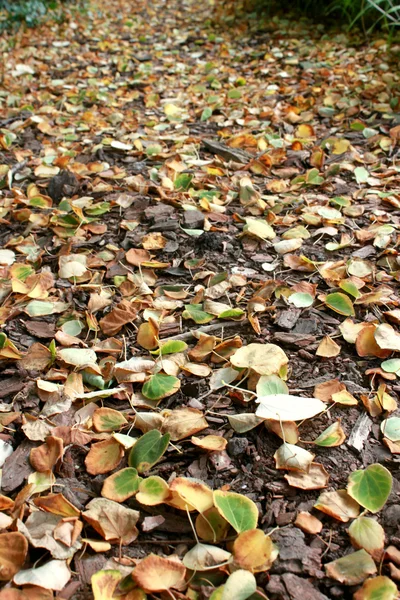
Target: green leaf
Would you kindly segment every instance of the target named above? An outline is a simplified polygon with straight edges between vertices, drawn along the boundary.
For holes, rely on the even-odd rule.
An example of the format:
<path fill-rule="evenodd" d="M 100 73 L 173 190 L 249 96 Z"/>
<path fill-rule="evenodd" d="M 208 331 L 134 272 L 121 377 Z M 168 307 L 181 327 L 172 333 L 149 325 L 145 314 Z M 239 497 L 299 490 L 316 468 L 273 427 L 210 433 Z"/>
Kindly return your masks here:
<path fill-rule="evenodd" d="M 347 316 L 354 316 L 355 314 L 354 308 L 351 299 L 347 296 L 339 292 L 335 292 L 327 295 L 325 301 L 327 306 L 337 313 Z"/>
<path fill-rule="evenodd" d="M 97 432 L 112 432 L 119 429 L 125 425 L 127 421 L 122 413 L 116 410 L 109 408 L 103 407 L 94 411 L 92 418 L 94 427 Z"/>
<path fill-rule="evenodd" d="M 87 348 L 64 348 L 58 351 L 58 356 L 66 363 L 78 367 L 82 367 L 89 364 L 95 364 L 97 360 L 96 354 L 93 349 Z"/>
<path fill-rule="evenodd" d="M 202 310 L 202 304 L 189 304 L 185 305 L 185 309 L 182 314 L 183 319 L 189 319 L 193 320 L 197 324 L 204 324 L 210 322 L 213 318 L 214 320 L 214 316 Z"/>
<path fill-rule="evenodd" d="M 235 530 L 239 533 L 256 528 L 258 519 L 258 510 L 254 502 L 245 496 L 234 492 L 227 492 L 220 490 L 216 490 L 214 493 L 214 504 L 223 518 L 230 523 Z"/>
<path fill-rule="evenodd" d="M 37 300 L 31 300 L 26 306 L 24 310 L 31 317 L 45 316 L 53 314 L 62 312 L 68 308 L 68 304 L 61 302 L 53 302 Z"/>
<path fill-rule="evenodd" d="M 368 517 L 360 516 L 351 523 L 348 532 L 352 543 L 356 548 L 365 550 L 372 555 L 375 560 L 379 560 L 384 547 L 385 537 L 385 532 L 381 525 L 373 519 Z"/>
<path fill-rule="evenodd" d="M 202 121 L 206 121 L 211 117 L 213 112 L 211 108 L 210 107 L 206 107 L 203 111 L 200 120 Z"/>
<path fill-rule="evenodd" d="M 381 431 L 385 437 L 393 442 L 400 442 L 400 417 L 391 417 L 381 422 Z"/>
<path fill-rule="evenodd" d="M 256 592 L 257 586 L 255 576 L 249 571 L 240 569 L 232 573 L 228 578 L 223 588 L 221 600 L 247 600 L 250 596 Z"/>
<path fill-rule="evenodd" d="M 218 315 L 219 320 L 220 319 L 234 319 L 240 317 L 244 315 L 244 311 L 242 309 L 238 308 L 233 308 L 224 311 Z"/>
<path fill-rule="evenodd" d="M 170 438 L 170 434 L 166 434 L 162 435 L 158 430 L 151 430 L 140 438 L 132 449 L 129 456 L 129 466 L 136 468 L 139 473 L 149 470 L 164 454 L 168 446 Z"/>
<path fill-rule="evenodd" d="M 358 551 L 345 556 L 334 561 L 326 564 L 325 567 L 328 577 L 338 580 L 338 581 L 347 585 L 356 585 L 363 582 L 368 576 L 376 573 L 376 566 L 372 558 L 364 549 Z"/>
<path fill-rule="evenodd" d="M 357 299 L 357 298 L 361 296 L 361 294 L 357 287 L 352 281 L 344 280 L 339 283 L 339 287 L 344 291 L 352 296 Z"/>
<path fill-rule="evenodd" d="M 288 302 L 298 308 L 309 307 L 313 304 L 314 300 L 313 296 L 309 293 L 295 292 L 288 297 Z"/>
<path fill-rule="evenodd" d="M 351 473 L 348 479 L 348 484 L 347 488 L 348 494 L 362 506 L 371 512 L 376 513 L 385 505 L 392 488 L 392 475 L 386 468 L 379 464 L 373 464 L 362 470 L 358 470 Z"/>
<path fill-rule="evenodd" d="M 142 479 L 138 476 L 138 472 L 135 468 L 129 467 L 116 472 L 104 480 L 101 495 L 104 497 L 117 502 L 123 502 L 132 496 L 137 492 L 140 483 Z"/>
<path fill-rule="evenodd" d="M 356 180 L 358 184 L 365 183 L 366 183 L 369 177 L 370 176 L 368 170 L 363 167 L 359 167 L 355 168 L 354 173 Z"/>
<path fill-rule="evenodd" d="M 345 435 L 341 426 L 339 420 L 331 425 L 326 429 L 318 436 L 314 442 L 317 445 L 324 447 L 333 447 L 341 445 L 345 439 Z"/>
<path fill-rule="evenodd" d="M 142 388 L 142 392 L 145 397 L 151 400 L 160 400 L 173 394 L 179 390 L 180 386 L 180 381 L 177 377 L 168 375 L 162 373 L 158 373 L 151 376 L 145 383 Z"/>
<path fill-rule="evenodd" d="M 160 348 L 156 350 L 151 352 L 151 354 L 164 356 L 165 355 L 182 352 L 187 349 L 187 345 L 184 341 L 176 340 L 170 340 L 164 343 L 161 343 Z"/>
<path fill-rule="evenodd" d="M 388 359 L 390 360 L 383 361 L 381 364 L 381 368 L 386 372 L 392 373 L 396 373 L 400 372 L 400 359 Z"/>
<path fill-rule="evenodd" d="M 153 506 L 164 502 L 165 499 L 169 497 L 170 493 L 168 484 L 159 476 L 151 476 L 140 481 L 139 491 L 136 497 L 137 501 L 145 505 Z"/>
<path fill-rule="evenodd" d="M 366 580 L 353 596 L 354 600 L 396 600 L 398 597 L 398 591 L 397 587 L 392 580 L 385 576 L 377 576 L 377 577 Z"/>
<path fill-rule="evenodd" d="M 190 186 L 193 176 L 187 173 L 181 173 L 181 174 L 177 176 L 174 182 L 174 188 L 177 190 L 181 189 L 182 190 L 187 190 Z"/>
<path fill-rule="evenodd" d="M 262 375 L 259 380 L 256 387 L 257 396 L 261 397 L 264 396 L 278 394 L 288 394 L 289 392 L 288 388 L 285 382 L 277 375 Z"/>

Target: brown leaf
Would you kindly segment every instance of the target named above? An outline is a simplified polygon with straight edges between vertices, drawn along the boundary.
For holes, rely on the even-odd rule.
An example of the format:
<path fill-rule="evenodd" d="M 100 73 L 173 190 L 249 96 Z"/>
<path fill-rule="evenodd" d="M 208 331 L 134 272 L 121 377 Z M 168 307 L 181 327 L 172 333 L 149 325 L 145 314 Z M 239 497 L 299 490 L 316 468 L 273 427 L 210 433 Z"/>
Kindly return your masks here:
<path fill-rule="evenodd" d="M 125 507 L 113 501 L 103 498 L 95 498 L 86 506 L 86 510 L 82 514 L 83 518 L 106 540 L 112 543 L 120 543 L 124 545 L 129 544 L 137 538 L 138 532 L 136 525 L 139 518 L 139 512 Z"/>
<path fill-rule="evenodd" d="M 64 448 L 62 439 L 54 436 L 47 436 L 45 443 L 36 448 L 32 448 L 30 455 L 30 463 L 35 470 L 39 472 L 44 472 L 52 469 L 56 464 L 58 460 L 62 457 Z"/>
<path fill-rule="evenodd" d="M 85 459 L 85 463 L 88 473 L 94 475 L 103 474 L 115 469 L 119 465 L 124 455 L 123 447 L 114 439 L 113 438 L 93 444 Z"/>
<path fill-rule="evenodd" d="M 19 571 L 24 564 L 28 549 L 28 542 L 25 536 L 18 532 L 12 532 L 10 533 L 4 533 L 0 534 L 0 581 L 8 581 L 12 579 L 15 574 Z"/>
<path fill-rule="evenodd" d="M 122 300 L 113 310 L 100 320 L 99 324 L 103 333 L 108 336 L 112 336 L 116 334 L 121 330 L 123 326 L 136 320 L 137 312 L 132 303 L 127 300 Z"/>
<path fill-rule="evenodd" d="M 149 593 L 160 592 L 168 590 L 172 588 L 180 587 L 184 581 L 186 569 L 182 563 L 177 559 L 165 558 L 154 554 L 150 554 L 137 565 L 132 574 L 132 577 L 139 587 Z"/>

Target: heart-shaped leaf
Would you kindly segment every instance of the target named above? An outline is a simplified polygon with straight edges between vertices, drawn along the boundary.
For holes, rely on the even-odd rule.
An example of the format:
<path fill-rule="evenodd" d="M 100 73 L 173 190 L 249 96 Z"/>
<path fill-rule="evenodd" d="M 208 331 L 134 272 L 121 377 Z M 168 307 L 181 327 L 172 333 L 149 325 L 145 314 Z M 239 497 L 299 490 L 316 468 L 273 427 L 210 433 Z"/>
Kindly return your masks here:
<path fill-rule="evenodd" d="M 129 456 L 129 466 L 136 468 L 139 473 L 142 473 L 150 469 L 164 454 L 168 446 L 170 438 L 170 434 L 167 433 L 163 435 L 157 430 L 152 430 L 141 436 L 132 449 Z"/>
<path fill-rule="evenodd" d="M 245 496 L 234 492 L 228 492 L 220 490 L 216 490 L 214 493 L 214 504 L 223 518 L 230 523 L 235 530 L 239 533 L 256 528 L 258 519 L 258 509 L 254 502 Z"/>
<path fill-rule="evenodd" d="M 131 467 L 127 467 L 113 474 L 104 480 L 101 495 L 104 497 L 117 502 L 122 502 L 134 495 L 137 491 L 141 480 L 136 469 Z"/>
<path fill-rule="evenodd" d="M 356 500 L 359 504 L 373 513 L 378 512 L 385 505 L 392 488 L 392 475 L 386 468 L 379 464 L 373 464 L 362 470 L 358 470 L 351 473 L 348 479 L 347 491 L 352 498 Z"/>
<path fill-rule="evenodd" d="M 142 392 L 145 397 L 151 400 L 160 400 L 177 392 L 180 387 L 180 380 L 176 377 L 160 373 L 158 373 L 151 376 L 145 384 L 143 385 Z"/>

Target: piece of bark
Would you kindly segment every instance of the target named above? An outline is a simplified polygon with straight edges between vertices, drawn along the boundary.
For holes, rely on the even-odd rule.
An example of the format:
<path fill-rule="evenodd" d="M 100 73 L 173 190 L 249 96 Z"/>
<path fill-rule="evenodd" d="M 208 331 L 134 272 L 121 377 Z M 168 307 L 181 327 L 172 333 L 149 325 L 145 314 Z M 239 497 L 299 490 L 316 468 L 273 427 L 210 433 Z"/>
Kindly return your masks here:
<path fill-rule="evenodd" d="M 26 321 L 24 324 L 25 327 L 30 334 L 38 338 L 49 339 L 54 337 L 55 333 L 55 324 L 39 321 Z"/>
<path fill-rule="evenodd" d="M 309 580 L 300 577 L 291 573 L 285 573 L 281 577 L 288 593 L 290 598 L 294 600 L 329 600 L 327 596 L 318 591 Z"/>
<path fill-rule="evenodd" d="M 203 140 L 203 144 L 208 151 L 214 154 L 216 154 L 228 161 L 232 160 L 233 161 L 245 164 L 254 158 L 253 156 L 242 150 L 230 148 L 230 147 L 224 144 L 210 140 Z"/>
<path fill-rule="evenodd" d="M 29 462 L 30 451 L 39 444 L 27 439 L 20 444 L 10 457 L 6 459 L 3 468 L 1 487 L 2 492 L 6 494 L 12 492 L 22 485 L 30 474 L 34 472 L 34 471 Z"/>
<path fill-rule="evenodd" d="M 285 310 L 280 313 L 275 322 L 277 326 L 283 329 L 291 330 L 295 326 L 298 319 L 301 313 L 301 309 L 292 309 L 290 310 Z"/>
<path fill-rule="evenodd" d="M 10 395 L 15 394 L 20 391 L 24 388 L 26 382 L 18 378 L 13 377 L 2 381 L 0 389 L 0 398 L 4 398 Z"/>
<path fill-rule="evenodd" d="M 367 413 L 362 413 L 358 418 L 355 424 L 348 440 L 347 445 L 355 449 L 356 451 L 361 452 L 368 437 L 373 424 L 370 418 Z"/>
<path fill-rule="evenodd" d="M 304 348 L 308 347 L 316 342 L 316 338 L 312 335 L 291 333 L 287 332 L 276 332 L 273 337 L 273 341 L 289 347 L 296 348 L 300 347 Z"/>

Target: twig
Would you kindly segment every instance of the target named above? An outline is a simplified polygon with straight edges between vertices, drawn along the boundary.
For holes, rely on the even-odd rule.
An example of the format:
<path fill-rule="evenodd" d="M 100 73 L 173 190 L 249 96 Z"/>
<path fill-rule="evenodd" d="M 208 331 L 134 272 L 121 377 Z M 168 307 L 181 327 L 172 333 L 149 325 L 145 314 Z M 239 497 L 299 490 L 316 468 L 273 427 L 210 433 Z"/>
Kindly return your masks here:
<path fill-rule="evenodd" d="M 241 321 L 233 321 L 226 323 L 227 322 L 207 326 L 191 331 L 166 338 L 163 339 L 163 342 L 174 340 L 189 341 L 198 334 L 204 333 L 207 334 L 214 331 L 224 328 L 224 329 L 232 327 L 239 324 L 243 326 L 244 325 L 248 324 L 248 319 L 245 319 Z"/>

